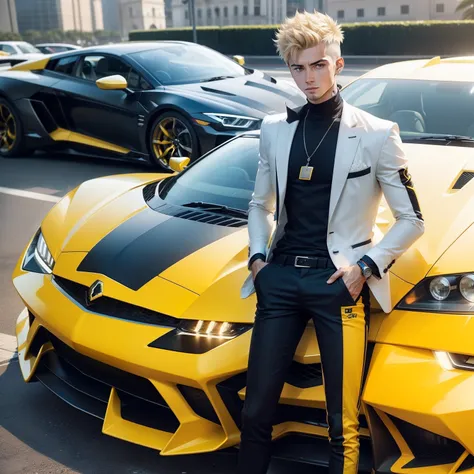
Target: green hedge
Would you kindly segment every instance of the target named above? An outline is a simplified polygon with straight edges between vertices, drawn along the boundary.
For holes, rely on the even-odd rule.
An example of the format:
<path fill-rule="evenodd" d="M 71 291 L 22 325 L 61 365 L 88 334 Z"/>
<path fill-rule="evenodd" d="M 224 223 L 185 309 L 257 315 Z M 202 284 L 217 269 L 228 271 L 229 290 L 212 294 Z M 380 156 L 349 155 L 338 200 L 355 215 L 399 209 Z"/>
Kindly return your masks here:
<path fill-rule="evenodd" d="M 419 22 L 378 22 L 341 24 L 345 34 L 345 40 L 343 44 L 343 55 L 459 55 L 474 54 L 474 21 L 421 21 Z M 215 49 L 225 54 L 262 55 L 275 55 L 275 49 L 273 41 L 278 25 L 259 25 L 257 26 L 197 27 L 197 34 L 199 43 Z M 192 41 L 192 29 L 188 27 L 160 30 L 132 31 L 129 36 L 130 41 L 167 40 L 177 40 Z"/>

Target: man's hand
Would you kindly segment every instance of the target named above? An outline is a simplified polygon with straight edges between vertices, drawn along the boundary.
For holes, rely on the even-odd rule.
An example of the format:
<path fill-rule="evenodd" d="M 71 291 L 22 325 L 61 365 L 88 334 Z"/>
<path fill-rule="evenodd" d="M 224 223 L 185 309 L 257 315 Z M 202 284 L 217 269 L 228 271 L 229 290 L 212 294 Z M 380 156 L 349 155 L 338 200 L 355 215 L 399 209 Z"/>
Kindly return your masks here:
<path fill-rule="evenodd" d="M 330 284 L 334 283 L 338 278 L 342 278 L 342 279 L 354 301 L 358 298 L 361 292 L 366 279 L 362 274 L 360 267 L 356 264 L 351 266 L 339 268 L 329 279 L 326 283 Z"/>
<path fill-rule="evenodd" d="M 252 263 L 251 268 L 252 276 L 254 281 L 259 271 L 269 263 L 267 263 L 260 259 L 258 259 Z"/>

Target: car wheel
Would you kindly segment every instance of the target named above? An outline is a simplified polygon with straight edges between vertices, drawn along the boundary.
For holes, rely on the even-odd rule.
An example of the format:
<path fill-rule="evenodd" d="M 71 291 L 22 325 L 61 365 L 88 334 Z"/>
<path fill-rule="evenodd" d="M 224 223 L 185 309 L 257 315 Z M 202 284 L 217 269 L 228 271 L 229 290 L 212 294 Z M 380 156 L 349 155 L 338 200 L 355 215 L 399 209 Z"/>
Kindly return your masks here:
<path fill-rule="evenodd" d="M 4 99 L 0 98 L 0 156 L 5 157 L 14 157 L 20 155 L 23 151 L 23 141 L 22 128 L 18 113 L 11 103 Z"/>
<path fill-rule="evenodd" d="M 170 171 L 169 162 L 170 157 L 188 157 L 193 161 L 198 157 L 199 151 L 198 137 L 191 124 L 184 116 L 176 112 L 169 111 L 162 114 L 155 120 L 151 128 L 150 139 L 150 148 L 153 162 L 163 168 Z"/>

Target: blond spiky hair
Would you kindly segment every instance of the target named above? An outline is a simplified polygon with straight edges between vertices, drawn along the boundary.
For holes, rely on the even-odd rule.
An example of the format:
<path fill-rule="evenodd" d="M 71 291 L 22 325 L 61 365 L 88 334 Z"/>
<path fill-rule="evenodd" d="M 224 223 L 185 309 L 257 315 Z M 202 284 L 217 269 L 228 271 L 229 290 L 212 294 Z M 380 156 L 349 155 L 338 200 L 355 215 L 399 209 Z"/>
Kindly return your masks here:
<path fill-rule="evenodd" d="M 328 45 L 337 45 L 340 56 L 340 46 L 344 37 L 341 27 L 329 15 L 318 12 L 315 10 L 313 14 L 305 11 L 303 13 L 297 12 L 294 17 L 286 19 L 277 32 L 275 41 L 277 51 L 284 61 L 288 64 L 292 56 L 299 51 L 313 47 L 322 42 Z"/>

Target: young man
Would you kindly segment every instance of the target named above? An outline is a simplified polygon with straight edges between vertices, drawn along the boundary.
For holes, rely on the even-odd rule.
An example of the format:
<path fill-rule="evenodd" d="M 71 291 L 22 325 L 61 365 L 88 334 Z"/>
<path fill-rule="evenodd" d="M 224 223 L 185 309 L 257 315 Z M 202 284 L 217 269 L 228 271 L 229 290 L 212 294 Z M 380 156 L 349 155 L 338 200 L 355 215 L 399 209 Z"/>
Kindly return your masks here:
<path fill-rule="evenodd" d="M 329 474 L 356 474 L 359 456 L 358 419 L 364 364 L 369 312 L 369 287 L 385 313 L 392 310 L 387 269 L 423 234 L 424 226 L 396 124 L 377 118 L 346 103 L 339 94 L 336 77 L 344 67 L 340 47 L 343 37 L 340 27 L 327 15 L 305 12 L 285 21 L 277 35 L 277 47 L 297 85 L 307 95 L 307 103 L 301 108 L 266 117 L 261 127 L 259 164 L 253 196 L 249 206 L 250 268 L 251 272 L 242 289 L 242 297 L 247 297 L 256 289 L 257 309 L 251 343 L 238 470 L 239 474 L 265 474 L 270 460 L 272 422 L 284 382 L 298 343 L 309 320 L 313 320 L 320 350 L 324 382 L 331 454 Z M 396 221 L 383 238 L 373 242 L 376 216 L 383 192 Z"/>

